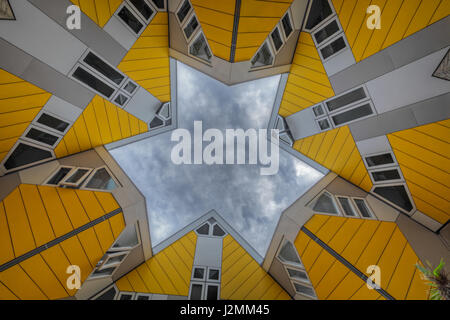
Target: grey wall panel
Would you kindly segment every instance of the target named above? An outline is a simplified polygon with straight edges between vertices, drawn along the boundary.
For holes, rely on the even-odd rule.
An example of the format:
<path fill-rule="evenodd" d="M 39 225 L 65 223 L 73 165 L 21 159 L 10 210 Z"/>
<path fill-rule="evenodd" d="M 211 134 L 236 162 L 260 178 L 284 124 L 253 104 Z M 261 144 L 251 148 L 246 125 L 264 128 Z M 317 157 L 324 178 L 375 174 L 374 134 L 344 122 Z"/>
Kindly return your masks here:
<path fill-rule="evenodd" d="M 271 266 L 268 272 L 282 287 L 291 297 L 295 296 L 295 292 L 287 274 L 281 262 L 276 258 L 274 258 Z"/>
<path fill-rule="evenodd" d="M 195 255 L 194 260 L 194 265 L 214 267 L 220 268 L 222 260 L 222 238 L 215 238 L 205 237 L 199 236 L 197 239 Z"/>
<path fill-rule="evenodd" d="M 114 65 L 118 65 L 128 51 L 122 46 L 112 37 L 87 16 L 83 13 L 81 13 L 81 29 L 68 30 L 66 26 L 67 16 L 66 9 L 69 6 L 74 4 L 68 0 L 60 0 L 56 1 L 46 0 L 28 0 L 34 5 L 61 26 L 89 47 L 98 53 L 109 62 Z"/>
<path fill-rule="evenodd" d="M 343 70 L 356 63 L 355 59 L 353 55 L 352 50 L 348 49 L 347 49 L 326 61 L 323 65 L 325 69 L 328 76 L 330 76 L 339 72 Z"/>
<path fill-rule="evenodd" d="M 130 113 L 140 119 L 148 123 L 153 119 L 155 115 L 157 110 L 158 110 L 162 103 L 156 98 L 143 88 L 141 86 L 126 106 L 124 110 Z"/>
<path fill-rule="evenodd" d="M 412 111 L 417 121 L 418 125 L 422 125 L 438 121 L 444 120 L 450 118 L 450 93 L 441 96 L 435 97 L 424 102 L 420 102 L 415 104 L 411 106 Z"/>
<path fill-rule="evenodd" d="M 20 178 L 18 173 L 11 173 L 13 174 L 9 174 L 2 177 L 0 177 L 0 201 L 1 201 L 8 195 L 17 187 L 18 187 L 21 182 Z"/>
<path fill-rule="evenodd" d="M 292 62 L 295 52 L 297 44 L 297 40 L 299 36 L 300 31 L 299 30 L 295 30 L 290 36 L 288 40 L 276 55 L 275 58 L 273 67 L 274 66 L 290 65 Z M 279 32 L 283 32 L 282 30 Z"/>
<path fill-rule="evenodd" d="M 137 41 L 137 36 L 132 33 L 116 16 L 112 16 L 106 25 L 105 24 L 104 31 L 110 35 L 122 46 L 128 51 L 133 45 Z"/>
<path fill-rule="evenodd" d="M 321 132 L 319 127 L 315 120 L 315 117 L 312 109 L 308 108 L 300 111 L 286 118 L 286 121 L 293 137 L 295 141 L 296 140 L 317 134 Z"/>
<path fill-rule="evenodd" d="M 0 39 L 0 68 L 1 68 L 19 77 L 24 73 L 27 68 L 34 58 L 30 55 L 17 48 L 1 38 Z"/>

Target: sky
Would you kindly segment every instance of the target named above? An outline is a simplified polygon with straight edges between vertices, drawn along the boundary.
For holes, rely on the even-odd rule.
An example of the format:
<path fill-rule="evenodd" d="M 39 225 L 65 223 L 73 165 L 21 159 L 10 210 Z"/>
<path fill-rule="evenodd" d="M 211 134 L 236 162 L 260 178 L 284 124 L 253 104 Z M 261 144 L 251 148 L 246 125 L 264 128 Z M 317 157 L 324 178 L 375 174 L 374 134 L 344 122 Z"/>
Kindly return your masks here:
<path fill-rule="evenodd" d="M 280 148 L 280 162 L 278 174 L 269 176 L 260 175 L 260 165 L 200 165 L 174 164 L 171 160 L 171 150 L 179 142 L 171 141 L 171 131 L 110 151 L 112 155 L 146 198 L 152 244 L 156 245 L 213 208 L 260 254 L 264 257 L 281 213 L 323 176 L 317 171 Z M 178 62 L 178 127 L 188 129 L 193 134 L 194 121 L 203 121 L 203 131 L 209 128 L 216 128 L 222 131 L 225 137 L 225 129 L 265 129 L 268 125 L 280 77 L 279 75 L 231 86 L 226 85 L 198 71 Z"/>

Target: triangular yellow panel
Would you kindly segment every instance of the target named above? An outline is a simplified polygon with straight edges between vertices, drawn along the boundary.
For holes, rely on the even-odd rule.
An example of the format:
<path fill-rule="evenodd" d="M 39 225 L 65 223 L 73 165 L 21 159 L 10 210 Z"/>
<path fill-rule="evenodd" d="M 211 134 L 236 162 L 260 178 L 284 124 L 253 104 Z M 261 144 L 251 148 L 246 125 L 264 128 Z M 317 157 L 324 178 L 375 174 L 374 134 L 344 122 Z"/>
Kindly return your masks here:
<path fill-rule="evenodd" d="M 170 101 L 170 73 L 168 29 L 168 14 L 165 12 L 158 12 L 151 22 L 138 39 L 119 65 L 118 68 L 141 86 L 147 90 L 162 102 L 166 102 Z"/>
<path fill-rule="evenodd" d="M 3 159 L 36 116 L 51 96 L 51 94 L 1 69 L 0 70 L 0 161 L 4 160 Z"/>
<path fill-rule="evenodd" d="M 99 25 L 102 29 L 123 1 L 121 0 L 69 0 L 74 4 L 80 7 L 81 11 L 85 14 L 98 25 Z"/>
<path fill-rule="evenodd" d="M 102 145 L 143 133 L 148 131 L 148 127 L 146 123 L 99 96 L 95 96 L 94 98 L 64 137 L 55 149 L 55 153 L 58 158 L 90 149 Z"/>
<path fill-rule="evenodd" d="M 238 300 L 288 300 L 290 297 L 283 288 L 278 285 L 273 279 L 245 250 L 240 244 L 229 235 L 224 238 L 223 244 L 222 261 L 221 298 L 221 299 Z"/>
<path fill-rule="evenodd" d="M 179 239 L 132 271 L 118 280 L 116 284 L 119 290 L 133 292 L 188 296 L 192 269 L 195 252 L 197 237 L 196 233 L 192 231 Z"/>

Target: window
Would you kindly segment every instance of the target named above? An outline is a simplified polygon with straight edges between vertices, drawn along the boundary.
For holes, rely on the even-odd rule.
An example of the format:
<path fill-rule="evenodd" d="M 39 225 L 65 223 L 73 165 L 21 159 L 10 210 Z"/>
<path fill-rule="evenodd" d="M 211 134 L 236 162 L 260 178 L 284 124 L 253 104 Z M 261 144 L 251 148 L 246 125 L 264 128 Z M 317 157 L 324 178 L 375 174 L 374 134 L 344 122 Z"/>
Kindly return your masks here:
<path fill-rule="evenodd" d="M 374 171 L 370 172 L 375 182 L 385 181 L 394 180 L 400 180 L 402 179 L 398 169 L 391 169 L 387 170 L 379 171 Z"/>
<path fill-rule="evenodd" d="M 152 129 L 160 127 L 164 125 L 164 121 L 159 118 L 160 117 L 155 116 L 151 122 L 150 123 L 150 128 L 152 128 Z"/>
<path fill-rule="evenodd" d="M 115 297 L 117 292 L 116 288 L 113 286 L 111 287 L 99 295 L 94 298 L 94 300 L 114 300 Z"/>
<path fill-rule="evenodd" d="M 192 283 L 194 284 L 191 284 L 190 300 L 200 300 L 202 299 L 203 291 L 203 286 L 202 284 L 198 284 Z"/>
<path fill-rule="evenodd" d="M 89 174 L 92 170 L 93 169 L 85 168 L 77 168 L 74 172 L 69 174 L 67 178 L 63 180 L 60 184 L 63 185 L 73 187 L 78 187 L 84 180 Z"/>
<path fill-rule="evenodd" d="M 208 280 L 211 280 L 218 281 L 220 276 L 220 270 L 218 269 L 211 269 L 211 267 L 208 271 Z"/>
<path fill-rule="evenodd" d="M 110 80 L 117 85 L 120 85 L 125 78 L 125 76 L 120 73 L 92 52 L 90 52 L 84 57 L 83 62 L 85 63 L 91 67 Z"/>
<path fill-rule="evenodd" d="M 218 292 L 219 294 L 218 286 L 216 285 L 209 285 L 208 283 L 207 288 L 207 293 L 206 300 L 218 300 Z"/>
<path fill-rule="evenodd" d="M 136 299 L 137 300 L 146 300 L 144 301 L 150 300 L 150 296 L 149 295 L 137 294 Z"/>
<path fill-rule="evenodd" d="M 219 225 L 215 224 L 213 228 L 213 235 L 216 236 L 220 237 L 226 234 L 225 233 L 224 231 Z"/>
<path fill-rule="evenodd" d="M 332 214 L 338 214 L 338 210 L 333 198 L 329 193 L 325 192 L 324 191 L 317 199 L 312 207 L 313 210 L 317 212 Z"/>
<path fill-rule="evenodd" d="M 37 147 L 27 144 L 23 143 L 19 143 L 17 146 L 8 158 L 6 162 L 4 163 L 4 167 L 9 170 L 21 167 L 26 165 L 47 159 L 53 158 L 52 153 L 48 150 L 41 149 Z"/>
<path fill-rule="evenodd" d="M 88 181 L 84 187 L 90 189 L 111 190 L 115 188 L 116 188 L 116 184 L 114 180 L 111 176 L 106 168 L 101 168 L 97 170 L 96 170 L 94 174 L 92 176 Z"/>
<path fill-rule="evenodd" d="M 329 119 L 321 119 L 323 120 L 318 120 L 317 122 L 321 130 L 322 131 L 326 130 L 330 128 L 330 124 L 328 120 Z"/>
<path fill-rule="evenodd" d="M 200 34 L 196 39 L 191 46 L 189 50 L 190 54 L 207 62 L 209 62 L 212 56 L 212 55 L 208 46 L 205 38 L 203 34 L 201 32 Z"/>
<path fill-rule="evenodd" d="M 310 287 L 300 284 L 296 282 L 293 282 L 296 292 L 302 294 L 306 295 L 310 297 L 316 297 L 315 294 L 314 290 Z"/>
<path fill-rule="evenodd" d="M 180 22 L 181 23 L 182 23 L 188 14 L 191 8 L 191 6 L 188 0 L 185 0 L 183 4 L 177 13 L 178 18 Z"/>
<path fill-rule="evenodd" d="M 326 105 L 329 111 L 332 112 L 347 106 L 351 104 L 361 100 L 367 98 L 367 96 L 365 92 L 363 87 L 360 87 L 360 88 L 344 94 L 336 98 L 330 100 L 326 102 Z"/>
<path fill-rule="evenodd" d="M 283 44 L 283 41 L 278 27 L 276 27 L 273 32 L 272 30 L 271 36 L 272 40 L 275 47 L 276 51 L 280 51 L 279 50 Z"/>
<path fill-rule="evenodd" d="M 132 300 L 132 299 L 134 295 L 133 293 L 120 293 L 119 296 L 119 300 Z"/>
<path fill-rule="evenodd" d="M 318 105 L 318 106 L 313 107 L 313 111 L 315 116 L 318 117 L 324 115 L 325 113 L 323 109 L 322 105 Z"/>
<path fill-rule="evenodd" d="M 341 113 L 334 116 L 332 116 L 332 120 L 335 126 L 337 126 L 345 124 L 349 122 L 369 116 L 373 114 L 373 111 L 370 104 L 365 104 L 363 105 L 355 108 Z"/>
<path fill-rule="evenodd" d="M 349 199 L 350 198 L 342 197 L 337 197 L 338 200 L 342 208 L 344 213 L 346 216 L 355 217 L 356 215 L 355 210 Z"/>
<path fill-rule="evenodd" d="M 278 255 L 278 258 L 283 262 L 287 263 L 291 263 L 299 265 L 301 265 L 301 263 L 297 255 L 297 252 L 295 248 L 291 242 L 287 241 L 286 241 L 282 247 Z"/>
<path fill-rule="evenodd" d="M 291 278 L 303 281 L 307 281 L 309 282 L 306 272 L 298 270 L 287 268 L 286 268 L 288 272 L 290 278 Z"/>
<path fill-rule="evenodd" d="M 152 0 L 152 1 L 157 8 L 160 9 L 165 9 L 165 0 Z"/>
<path fill-rule="evenodd" d="M 387 165 L 392 164 L 396 163 L 395 162 L 391 153 L 385 153 L 379 155 L 369 156 L 365 157 L 366 163 L 368 167 L 375 167 Z"/>
<path fill-rule="evenodd" d="M 46 113 L 42 113 L 40 117 L 37 120 L 37 122 L 48 127 L 56 130 L 62 133 L 64 133 L 67 128 L 68 128 L 69 124 L 69 123 L 56 118 Z"/>
<path fill-rule="evenodd" d="M 317 25 L 324 20 L 333 13 L 331 8 L 328 2 L 328 0 L 313 0 L 310 9 L 307 22 L 305 27 L 309 30 L 313 29 Z"/>
<path fill-rule="evenodd" d="M 89 72 L 82 68 L 78 66 L 74 72 L 73 72 L 72 76 L 79 81 L 88 86 L 102 95 L 108 98 L 110 98 L 114 92 L 115 90 L 110 86 L 93 75 Z"/>
<path fill-rule="evenodd" d="M 411 202 L 408 194 L 404 185 L 395 185 L 393 186 L 386 186 L 378 187 L 374 188 L 373 192 L 379 195 L 406 211 L 409 212 L 414 208 Z"/>
<path fill-rule="evenodd" d="M 365 200 L 361 199 L 354 199 L 356 206 L 357 206 L 362 217 L 369 218 L 373 218 L 373 216 L 366 203 Z"/>
<path fill-rule="evenodd" d="M 50 146 L 54 146 L 59 139 L 59 137 L 45 132 L 38 129 L 32 127 L 27 133 L 25 136 L 26 137 L 33 140 L 37 141 Z"/>
<path fill-rule="evenodd" d="M 97 269 L 93 272 L 91 276 L 92 278 L 107 277 L 112 275 L 116 269 L 116 267 L 109 267 L 111 268 L 106 268 L 101 270 L 97 270 Z"/>
<path fill-rule="evenodd" d="M 139 34 L 141 30 L 142 30 L 144 26 L 132 13 L 126 6 L 123 6 L 118 13 L 118 17 L 131 29 L 134 33 Z"/>
<path fill-rule="evenodd" d="M 136 90 L 137 86 L 137 85 L 130 81 L 127 81 L 129 82 L 125 85 L 124 90 L 127 92 L 131 95 Z"/>
<path fill-rule="evenodd" d="M 143 0 L 129 0 L 132 5 L 133 5 L 146 21 L 149 21 L 151 18 L 154 12 L 150 6 Z"/>
<path fill-rule="evenodd" d="M 289 13 L 287 13 L 282 19 L 282 24 L 286 40 L 287 38 L 288 40 L 289 35 L 292 33 L 293 29 Z"/>
<path fill-rule="evenodd" d="M 184 33 L 185 33 L 187 39 L 191 39 L 190 38 L 199 25 L 199 24 L 196 17 L 194 15 L 184 29 Z"/>
<path fill-rule="evenodd" d="M 205 269 L 200 267 L 195 267 L 194 270 L 193 275 L 193 279 L 198 279 L 203 280 L 205 277 Z"/>
<path fill-rule="evenodd" d="M 197 232 L 198 233 L 202 235 L 208 235 L 209 233 L 209 225 L 210 224 L 206 223 L 205 224 L 201 226 L 201 227 L 196 230 Z"/>
<path fill-rule="evenodd" d="M 47 184 L 54 185 L 58 185 L 62 180 L 73 168 L 71 167 L 60 167 L 57 172 L 51 177 L 47 183 Z"/>
<path fill-rule="evenodd" d="M 268 45 L 266 41 L 261 48 L 259 50 L 251 62 L 253 68 L 265 66 L 272 65 L 273 61 L 273 56 L 268 46 Z"/>
<path fill-rule="evenodd" d="M 321 55 L 322 53 L 322 58 L 325 60 L 339 52 L 347 46 L 343 37 L 339 37 L 339 38 L 335 40 L 328 45 L 320 49 Z"/>
<path fill-rule="evenodd" d="M 314 36 L 315 39 L 318 45 L 322 43 L 333 35 L 340 31 L 339 25 L 338 24 L 336 20 L 333 20 L 333 21 L 315 33 Z"/>
<path fill-rule="evenodd" d="M 118 105 L 123 106 L 124 106 L 124 104 L 128 101 L 128 97 L 127 97 L 124 95 L 120 93 L 119 93 L 114 100 Z"/>

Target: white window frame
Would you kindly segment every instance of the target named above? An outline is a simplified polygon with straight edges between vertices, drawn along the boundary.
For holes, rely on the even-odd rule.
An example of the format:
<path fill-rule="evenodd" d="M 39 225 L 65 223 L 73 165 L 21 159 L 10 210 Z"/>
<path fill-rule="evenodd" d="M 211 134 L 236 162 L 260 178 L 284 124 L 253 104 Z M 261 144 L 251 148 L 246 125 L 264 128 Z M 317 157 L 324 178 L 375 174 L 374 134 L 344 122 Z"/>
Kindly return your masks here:
<path fill-rule="evenodd" d="M 344 32 L 344 31 L 340 22 L 338 18 L 338 16 L 333 14 L 333 15 L 325 20 L 322 26 L 322 22 L 319 27 L 320 28 L 315 28 L 315 31 L 311 33 L 312 38 L 316 48 L 323 47 L 324 44 L 329 42 L 329 40 L 334 38 L 335 36 L 340 34 Z M 337 32 L 327 38 L 322 42 L 320 44 L 316 41 L 315 37 L 316 33 L 317 33 L 334 21 L 332 20 L 336 21 L 339 29 Z M 348 46 L 348 41 L 347 44 Z"/>
<path fill-rule="evenodd" d="M 206 283 L 204 282 L 195 281 L 191 281 L 189 287 L 188 300 L 192 300 L 191 299 L 192 288 L 194 284 L 197 285 L 201 285 L 202 287 L 202 291 L 200 297 L 201 295 L 201 300 L 204 300 L 204 296 L 206 291 L 205 289 Z"/>
<path fill-rule="evenodd" d="M 109 267 L 113 269 L 113 271 L 109 274 L 95 274 L 96 271 L 101 271 L 107 269 L 105 268 L 101 270 L 100 270 L 96 267 L 94 268 L 88 278 L 89 279 L 95 279 L 108 278 L 113 277 L 114 273 L 117 271 L 118 267 L 119 266 L 112 266 L 114 267 Z"/>
<path fill-rule="evenodd" d="M 321 59 L 323 63 L 325 63 L 334 58 L 338 55 L 342 53 L 347 50 L 350 50 L 350 46 L 344 32 L 342 32 L 336 34 L 321 45 L 317 50 Z M 330 56 L 325 59 L 322 55 L 321 49 L 329 45 L 333 42 L 337 40 L 342 37 L 345 43 L 345 47 L 338 51 L 334 53 Z"/>
<path fill-rule="evenodd" d="M 63 138 L 64 137 L 60 134 L 56 134 L 39 126 L 36 126 L 32 124 L 27 127 L 27 128 L 21 137 L 22 139 L 45 147 L 54 149 L 59 143 Z M 31 129 L 35 129 L 43 132 L 56 137 L 58 138 L 54 144 L 53 145 L 49 145 L 40 141 L 36 140 L 33 139 L 26 136 Z"/>
<path fill-rule="evenodd" d="M 337 204 L 338 204 L 343 216 L 349 218 L 361 218 L 362 216 L 360 214 L 359 210 L 354 202 L 351 197 L 347 196 L 339 195 L 335 195 L 336 200 Z M 350 204 L 350 206 L 352 210 L 355 215 L 354 216 L 350 216 L 346 214 L 344 209 L 342 205 L 339 200 L 339 198 L 343 198 L 347 199 Z"/>
<path fill-rule="evenodd" d="M 270 32 L 268 36 L 270 42 L 275 53 L 275 55 L 279 53 L 284 46 L 285 46 L 286 42 L 285 36 L 281 26 L 280 25 L 281 22 L 279 22 Z M 275 43 L 272 37 L 272 34 L 277 28 L 280 35 L 280 40 L 281 38 L 282 43 L 279 49 L 277 51 L 275 44 Z M 275 57 L 274 55 L 274 59 L 275 61 Z"/>
<path fill-rule="evenodd" d="M 195 282 L 198 281 L 196 282 L 206 281 L 207 275 L 207 268 L 206 266 L 202 266 L 194 265 L 192 269 L 192 271 L 191 280 Z M 194 277 L 195 269 L 202 269 L 203 271 L 203 277 L 202 279 Z"/>
<path fill-rule="evenodd" d="M 144 31 L 148 25 L 141 17 L 139 13 L 139 15 L 137 15 L 133 8 L 127 1 L 123 1 L 119 6 L 117 10 L 115 11 L 114 16 L 129 30 L 131 34 L 137 38 L 141 37 L 140 36 Z M 135 17 L 138 20 L 143 24 L 143 28 L 140 30 L 138 34 L 136 34 L 134 30 L 123 21 L 118 14 L 122 9 L 123 7 L 127 7 L 127 8 Z"/>
<path fill-rule="evenodd" d="M 371 100 L 370 97 L 369 92 L 365 85 L 362 85 L 358 87 L 355 87 L 337 95 L 325 100 L 322 102 L 325 112 L 331 116 L 340 113 L 345 110 L 358 106 L 365 103 L 366 102 Z M 327 103 L 343 96 L 347 94 L 357 90 L 362 88 L 366 97 L 364 98 L 351 103 L 340 108 L 332 111 L 329 110 Z"/>
<path fill-rule="evenodd" d="M 62 135 L 63 136 L 69 131 L 73 124 L 73 121 L 70 121 L 63 117 L 47 110 L 46 111 L 44 106 L 36 116 L 31 123 L 31 124 L 36 126 L 37 127 L 44 129 L 50 132 L 52 132 L 52 134 Z M 41 117 L 44 113 L 61 121 L 65 122 L 69 124 L 67 127 L 64 132 L 59 131 L 53 128 L 38 122 L 37 120 Z"/>
<path fill-rule="evenodd" d="M 325 107 L 324 103 L 320 103 L 311 107 L 311 110 L 313 114 L 314 118 L 318 119 L 321 118 L 325 117 L 329 114 L 328 113 L 326 106 Z M 323 114 L 317 116 L 314 111 L 315 108 L 319 108 L 317 107 L 321 107 L 323 112 Z"/>
<path fill-rule="evenodd" d="M 188 44 L 190 43 L 190 42 L 197 33 L 199 29 L 201 29 L 200 21 L 199 20 L 197 15 L 195 13 L 192 9 L 185 19 L 186 21 L 182 24 L 184 25 L 180 25 L 181 30 L 184 37 Z M 198 24 L 197 28 L 193 30 L 193 31 L 190 37 L 188 38 L 185 33 L 184 30 L 185 28 L 190 22 L 194 16 L 198 23 Z"/>
<path fill-rule="evenodd" d="M 405 181 L 400 183 L 388 183 L 373 185 L 370 192 L 372 195 L 379 199 L 381 199 L 402 212 L 410 216 L 413 213 L 417 210 L 416 206 L 411 193 Z M 378 194 L 374 192 L 375 189 L 379 187 L 390 187 L 393 186 L 403 186 L 409 198 L 409 200 L 413 208 L 409 211 L 407 211 L 399 206 Z"/>
<path fill-rule="evenodd" d="M 174 12 L 175 15 L 177 20 L 180 27 L 183 25 L 183 22 L 180 21 L 178 15 L 178 13 L 181 9 L 185 1 L 185 0 L 183 0 L 181 0 L 179 4 L 175 11 Z M 187 1 L 189 2 L 190 6 L 190 8 L 185 18 L 185 21 L 190 16 L 192 11 L 194 11 L 192 4 L 190 1 L 191 0 L 186 0 Z"/>
<path fill-rule="evenodd" d="M 130 301 L 131 300 L 135 300 L 136 293 L 134 292 L 124 291 L 120 291 L 118 295 L 117 294 L 117 299 L 115 300 L 121 300 L 120 298 L 124 295 L 131 295 Z"/>
<path fill-rule="evenodd" d="M 266 38 L 249 61 L 250 65 L 249 64 L 250 70 L 250 72 L 264 69 L 269 68 L 273 66 L 275 62 L 276 52 L 275 54 L 275 49 L 276 48 L 272 47 L 272 41 Z M 270 65 L 266 65 L 258 67 L 254 67 L 252 66 L 252 62 L 255 57 L 262 48 L 265 45 L 263 44 L 267 44 L 267 46 L 272 56 L 273 57 L 272 62 Z M 270 38 L 270 33 L 269 36 Z"/>
<path fill-rule="evenodd" d="M 43 184 L 48 186 L 57 187 L 60 185 L 58 184 L 59 185 L 50 184 L 49 181 L 58 173 L 60 169 L 65 168 L 70 168 L 70 171 L 62 178 L 60 182 L 64 180 L 71 172 L 74 172 L 75 166 L 63 165 L 59 165 L 56 170 L 52 171 L 52 172 L 48 178 L 47 178 Z"/>
<path fill-rule="evenodd" d="M 131 251 L 119 251 L 115 252 L 106 252 L 105 254 L 106 258 L 104 260 L 100 265 L 96 266 L 96 269 L 100 271 L 111 267 L 118 267 L 128 256 L 130 252 Z M 123 256 L 124 254 L 124 258 L 121 261 L 108 263 L 108 261 L 112 258 L 119 256 Z"/>
<path fill-rule="evenodd" d="M 216 222 L 211 225 L 211 222 L 210 225 L 210 231 L 209 235 L 212 237 L 217 238 L 221 238 L 225 237 L 228 233 L 226 231 L 221 225 Z M 217 236 L 213 234 L 213 230 L 215 225 L 217 225 L 224 233 L 224 235 L 222 236 Z"/>
<path fill-rule="evenodd" d="M 153 7 L 159 12 L 166 12 L 167 10 L 167 0 L 162 1 L 164 2 L 164 7 L 162 8 L 161 9 L 157 7 L 157 5 L 152 1 L 154 0 L 150 0 L 150 2 L 152 2 Z"/>
<path fill-rule="evenodd" d="M 323 132 L 334 129 L 334 125 L 329 116 L 324 116 L 320 118 L 318 118 L 314 121 L 316 122 L 317 128 L 320 132 Z M 320 126 L 319 122 L 324 120 L 327 120 L 329 125 L 329 127 L 325 129 L 322 129 Z"/>
<path fill-rule="evenodd" d="M 309 16 L 312 6 L 313 1 L 310 1 L 310 3 L 307 9 L 307 10 L 303 24 L 302 29 L 303 30 L 312 34 L 315 31 L 328 21 L 330 19 L 332 19 L 332 17 L 336 16 L 336 12 L 333 4 L 332 1 L 328 0 L 327 0 L 331 9 L 332 12 L 331 12 L 330 16 L 327 17 L 312 29 L 307 29 L 306 26 Z"/>
<path fill-rule="evenodd" d="M 204 221 L 204 222 L 195 227 L 194 231 L 197 235 L 202 237 L 219 238 L 224 238 L 227 234 L 228 236 L 228 232 L 216 221 L 212 223 L 208 221 Z M 223 230 L 225 234 L 222 236 L 217 236 L 213 235 L 213 228 L 216 224 Z M 209 226 L 208 234 L 201 234 L 197 232 L 197 228 L 198 229 L 204 225 L 206 224 L 210 225 Z"/>
<path fill-rule="evenodd" d="M 3 160 L 1 162 L 1 170 L 7 173 L 13 172 L 39 164 L 50 161 L 56 158 L 54 151 L 54 150 L 48 147 L 44 147 L 36 143 L 25 140 L 19 138 L 13 146 L 8 152 L 5 156 Z M 4 165 L 9 158 L 18 146 L 20 143 L 44 150 L 50 152 L 51 156 L 52 157 L 48 158 L 34 162 L 18 167 L 11 169 L 7 169 Z"/>
<path fill-rule="evenodd" d="M 110 102 L 117 92 L 119 90 L 117 86 L 115 86 L 111 85 L 110 80 L 106 81 L 107 78 L 100 77 L 96 72 L 94 72 L 89 68 L 82 64 L 78 62 L 77 62 L 74 67 L 70 70 L 68 77 L 72 80 L 78 83 L 86 88 L 92 92 L 94 92 L 98 95 L 102 97 L 106 100 Z M 83 82 L 77 79 L 73 76 L 74 72 L 79 68 L 81 68 L 93 75 L 95 77 L 104 82 L 114 90 L 110 97 L 105 96 L 104 94 L 89 86 Z"/>
<path fill-rule="evenodd" d="M 124 92 L 127 95 L 131 97 L 133 97 L 138 90 L 139 89 L 139 85 L 133 80 L 131 78 L 127 78 L 127 79 L 120 88 L 120 90 Z M 129 93 L 129 92 L 125 90 L 125 88 L 128 83 L 131 83 L 135 85 L 136 87 L 132 93 Z"/>
<path fill-rule="evenodd" d="M 287 265 L 283 263 L 283 266 L 288 277 L 294 281 L 307 285 L 311 286 L 311 282 L 309 276 L 307 272 L 304 268 L 294 267 Z M 304 272 L 306 275 L 307 279 L 301 279 L 295 278 L 290 275 L 288 271 L 288 269 Z"/>
<path fill-rule="evenodd" d="M 67 186 L 72 187 L 79 188 L 80 186 L 89 175 L 90 175 L 93 170 L 92 168 L 82 167 L 76 167 L 64 177 L 63 181 L 62 179 L 59 185 L 62 186 Z M 82 175 L 76 182 L 67 182 L 67 180 L 71 178 L 78 170 L 86 170 L 88 171 Z"/>
<path fill-rule="evenodd" d="M 283 237 L 283 238 L 277 251 L 275 256 L 277 260 L 285 266 L 291 266 L 294 268 L 300 269 L 304 268 L 302 261 L 295 246 L 295 244 Z M 292 245 L 294 249 L 295 253 L 297 257 L 300 262 L 300 264 L 293 262 L 287 261 L 283 261 L 282 258 L 279 257 L 280 253 L 286 242 L 290 242 Z"/>
<path fill-rule="evenodd" d="M 211 286 L 216 286 L 218 288 L 217 293 L 217 300 L 220 300 L 221 288 L 221 287 L 220 283 L 214 282 L 206 282 L 204 286 L 203 293 L 203 300 L 207 300 L 208 287 Z"/>
<path fill-rule="evenodd" d="M 211 67 L 212 67 L 212 60 L 214 56 L 208 41 L 201 27 L 192 34 L 191 40 L 188 44 L 188 56 L 202 63 Z M 204 38 L 211 55 L 211 57 L 209 61 L 204 60 L 192 54 L 191 55 L 190 49 L 191 47 L 195 42 L 202 34 Z"/>
<path fill-rule="evenodd" d="M 291 278 L 289 278 L 292 286 L 294 290 L 295 293 L 297 294 L 308 298 L 317 300 L 317 293 L 316 293 L 314 288 L 311 284 L 307 285 L 304 283 L 300 281 L 294 280 Z M 302 293 L 298 292 L 294 284 L 295 283 L 296 283 L 303 286 L 310 288 L 311 288 L 314 293 L 314 296 L 311 296 L 305 293 Z"/>
<path fill-rule="evenodd" d="M 158 11 L 151 1 L 146 0 L 142 0 L 153 10 L 153 12 L 149 19 L 146 19 L 134 6 L 129 0 L 125 0 L 128 4 L 133 10 L 133 14 L 134 12 L 140 19 L 141 20 L 145 22 L 144 25 L 144 29 L 147 27 L 156 15 Z"/>
<path fill-rule="evenodd" d="M 389 167 L 381 168 L 383 169 L 377 168 L 372 170 L 372 168 L 369 170 L 368 171 L 370 175 L 372 182 L 377 185 L 382 184 L 398 182 L 405 182 L 405 180 L 401 170 L 399 166 L 392 166 L 394 167 Z M 396 170 L 398 173 L 400 177 L 399 179 L 395 179 L 379 181 L 375 181 L 373 174 L 378 172 L 389 171 L 391 170 Z"/>
<path fill-rule="evenodd" d="M 280 29 L 281 28 L 285 42 L 287 42 L 295 32 L 296 30 L 293 22 L 291 10 L 291 7 L 289 7 L 285 14 L 281 17 L 279 24 L 281 25 Z M 285 31 L 284 26 L 282 21 L 287 15 L 292 28 L 292 29 L 291 33 L 287 36 Z"/>
<path fill-rule="evenodd" d="M 220 285 L 221 279 L 221 268 L 217 267 L 207 267 L 206 280 L 208 282 L 215 283 L 219 283 Z M 209 278 L 209 274 L 210 270 L 218 270 L 219 272 L 219 276 L 218 280 L 212 279 Z"/>
<path fill-rule="evenodd" d="M 343 214 L 340 210 L 340 208 L 337 202 L 337 199 L 334 197 L 335 196 L 325 189 L 324 189 L 310 201 L 307 205 L 313 212 L 323 214 L 321 215 L 338 216 L 343 216 Z M 313 209 L 314 206 L 318 200 L 324 193 L 327 193 L 331 198 L 336 209 L 337 213 L 337 214 L 328 213 L 324 212 L 316 211 Z"/>
<path fill-rule="evenodd" d="M 351 200 L 355 210 L 357 211 L 357 213 L 361 219 L 376 220 L 377 220 L 377 218 L 373 210 L 368 203 L 365 198 L 357 197 L 351 197 Z M 363 216 L 357 205 L 355 200 L 362 200 L 367 208 L 371 216 L 372 217 L 367 217 Z"/>
<path fill-rule="evenodd" d="M 378 171 L 376 170 L 381 169 L 388 168 L 393 166 L 395 167 L 399 166 L 398 162 L 393 151 L 391 150 L 387 151 L 379 152 L 375 153 L 367 154 L 362 155 L 363 161 L 367 170 L 373 170 Z M 371 157 L 383 155 L 385 154 L 390 154 L 394 162 L 375 166 L 369 166 L 367 162 L 366 158 Z"/>
<path fill-rule="evenodd" d="M 84 182 L 80 188 L 81 189 L 85 190 L 96 191 L 111 192 L 117 188 L 122 186 L 106 165 L 99 167 L 94 169 Z M 113 180 L 116 185 L 116 188 L 109 190 L 104 189 L 88 188 L 87 185 L 89 181 L 90 181 L 97 171 L 101 170 L 99 169 L 105 169 Z"/>
<path fill-rule="evenodd" d="M 336 128 L 337 128 L 348 125 L 352 123 L 376 116 L 377 114 L 376 110 L 373 103 L 370 99 L 369 99 L 355 105 L 352 107 L 347 107 L 340 109 L 339 108 L 339 112 L 330 113 L 330 118 L 331 122 L 335 129 Z M 333 120 L 333 117 L 338 115 L 358 108 L 363 106 L 365 105 L 369 105 L 370 109 L 371 109 L 372 113 L 363 117 L 359 118 L 340 124 L 335 124 Z"/>

